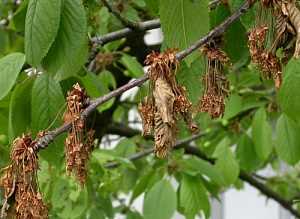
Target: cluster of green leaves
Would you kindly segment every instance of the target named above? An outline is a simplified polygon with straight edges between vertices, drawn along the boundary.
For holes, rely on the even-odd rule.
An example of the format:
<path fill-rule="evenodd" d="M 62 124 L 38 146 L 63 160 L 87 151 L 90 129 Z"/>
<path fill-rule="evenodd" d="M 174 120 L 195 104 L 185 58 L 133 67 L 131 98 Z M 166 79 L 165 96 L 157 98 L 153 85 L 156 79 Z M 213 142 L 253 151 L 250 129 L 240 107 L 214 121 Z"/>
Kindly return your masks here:
<path fill-rule="evenodd" d="M 232 65 L 225 72 L 231 83 L 231 94 L 226 103 L 226 110 L 223 118 L 213 121 L 205 114 L 195 114 L 195 120 L 202 130 L 207 130 L 207 134 L 195 142 L 195 146 L 217 162 L 213 163 L 185 154 L 183 150 L 174 150 L 168 160 L 158 160 L 151 155 L 132 162 L 128 157 L 152 146 L 153 142 L 144 139 L 139 135 L 132 137 L 123 137 L 120 131 L 119 141 L 116 147 L 105 149 L 106 134 L 111 134 L 109 127 L 110 122 L 130 126 L 136 113 L 136 105 L 147 92 L 147 86 L 139 88 L 137 93 L 127 98 L 115 98 L 99 107 L 91 119 L 96 131 L 96 142 L 98 146 L 93 152 L 89 164 L 87 185 L 81 189 L 72 179 L 64 174 L 63 140 L 65 136 L 60 137 L 46 149 L 40 152 L 40 164 L 39 179 L 41 191 L 50 209 L 50 218 L 115 218 L 119 213 L 131 219 L 169 219 L 177 212 L 193 219 L 197 215 L 204 215 L 207 219 L 210 214 L 210 197 L 218 198 L 219 194 L 229 187 L 242 188 L 242 183 L 239 177 L 240 170 L 252 173 L 271 165 L 276 175 L 265 182 L 287 199 L 294 198 L 300 191 L 297 173 L 300 156 L 299 134 L 300 128 L 300 97 L 297 89 L 300 84 L 300 65 L 298 60 L 291 60 L 284 69 L 284 80 L 280 90 L 276 91 L 272 82 L 262 80 L 259 73 L 251 63 L 247 46 L 247 30 L 255 24 L 255 9 L 251 9 L 248 13 L 231 25 L 224 35 L 222 48 L 229 55 Z M 118 86 L 143 75 L 142 61 L 145 55 L 151 48 L 145 46 L 142 52 L 134 48 L 140 39 L 115 41 L 98 48 L 100 55 L 92 72 L 87 69 L 90 51 L 88 36 L 101 35 L 123 28 L 121 22 L 95 0 L 23 0 L 19 6 L 13 1 L 8 0 L 0 4 L 0 18 L 6 20 L 0 29 L 0 168 L 8 164 L 10 144 L 14 138 L 25 132 L 31 132 L 34 136 L 41 130 L 47 130 L 59 126 L 65 105 L 64 97 L 74 83 L 79 82 L 87 91 L 88 95 L 94 98 L 106 94 Z M 161 47 L 184 49 L 223 21 L 242 4 L 242 0 L 230 0 L 227 5 L 220 4 L 210 11 L 206 0 L 125 0 L 123 1 L 110 1 L 128 20 L 137 21 L 160 17 L 164 40 Z M 202 76 L 205 71 L 205 62 L 200 53 L 195 52 L 181 63 L 177 76 L 178 82 L 186 87 L 190 99 L 196 107 L 203 91 Z M 284 177 L 280 177 L 280 165 L 282 161 L 290 165 L 291 169 Z M 178 138 L 190 137 L 190 133 L 180 123 Z M 105 168 L 105 163 L 115 161 L 120 164 L 117 168 L 109 169 Z M 142 210 L 136 208 L 139 199 L 143 200 Z"/>

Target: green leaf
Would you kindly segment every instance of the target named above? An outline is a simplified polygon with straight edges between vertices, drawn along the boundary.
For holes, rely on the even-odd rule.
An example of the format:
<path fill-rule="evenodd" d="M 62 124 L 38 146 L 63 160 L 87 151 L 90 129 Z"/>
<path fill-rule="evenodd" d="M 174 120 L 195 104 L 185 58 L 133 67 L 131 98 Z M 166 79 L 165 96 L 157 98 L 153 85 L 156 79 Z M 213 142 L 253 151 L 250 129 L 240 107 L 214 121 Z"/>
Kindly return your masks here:
<path fill-rule="evenodd" d="M 267 116 L 265 110 L 261 107 L 255 114 L 252 124 L 252 135 L 256 153 L 261 160 L 264 161 L 267 159 L 272 151 L 272 130 L 270 125 L 267 120 Z"/>
<path fill-rule="evenodd" d="M 208 199 L 207 192 L 201 181 L 198 177 L 194 177 L 187 175 L 183 175 L 183 176 L 180 187 L 180 207 L 182 207 L 185 215 L 189 217 L 186 218 L 195 218 L 195 215 L 199 213 L 202 209 L 205 214 L 207 219 L 208 217 L 209 219 L 210 209 L 210 204 Z"/>
<path fill-rule="evenodd" d="M 155 170 L 154 172 L 153 170 L 148 173 L 142 176 L 137 183 L 133 189 L 132 195 L 130 200 L 130 204 L 131 203 L 141 194 L 145 191 L 149 182 L 149 179 L 153 177 L 155 174 Z"/>
<path fill-rule="evenodd" d="M 81 0 L 65 0 L 63 6 L 60 25 L 56 39 L 44 61 L 44 66 L 49 72 L 57 74 L 54 76 L 58 80 L 62 80 L 76 74 L 84 63 L 86 58 L 87 52 L 87 23 L 85 10 L 82 4 Z"/>
<path fill-rule="evenodd" d="M 0 134 L 4 134 L 7 135 L 8 133 L 8 110 L 6 109 L 0 109 Z"/>
<path fill-rule="evenodd" d="M 236 155 L 241 168 L 247 171 L 253 171 L 257 169 L 260 166 L 261 162 L 257 155 L 255 151 L 254 144 L 250 137 L 246 134 L 243 134 L 239 140 L 237 147 Z"/>
<path fill-rule="evenodd" d="M 95 98 L 100 97 L 98 96 L 104 95 L 110 92 L 110 88 L 115 88 L 116 84 L 115 80 L 111 73 L 107 71 L 103 71 L 99 76 L 97 76 L 93 73 L 89 72 L 83 77 L 78 77 L 86 89 L 89 96 Z M 98 111 L 101 112 L 111 107 L 114 102 L 114 98 L 113 98 L 97 108 Z"/>
<path fill-rule="evenodd" d="M 239 166 L 232 152 L 228 146 L 227 144 L 222 141 L 217 148 L 215 154 L 216 152 L 217 159 L 216 163 L 216 167 L 222 175 L 224 181 L 226 186 L 230 186 L 231 184 L 235 183 L 238 177 L 239 173 Z"/>
<path fill-rule="evenodd" d="M 136 59 L 136 58 L 126 54 L 123 54 L 121 59 L 120 60 L 121 63 L 128 69 L 127 74 L 127 75 L 131 77 L 135 77 L 136 78 L 141 76 L 144 75 L 143 67 L 142 66 Z"/>
<path fill-rule="evenodd" d="M 35 80 L 32 91 L 32 121 L 31 125 L 32 129 L 35 133 L 39 131 L 47 128 L 56 119 L 60 120 L 64 104 L 64 96 L 61 89 L 60 84 L 51 78 L 49 74 L 44 73 Z"/>
<path fill-rule="evenodd" d="M 179 161 L 179 165 L 181 166 L 183 171 L 187 174 L 192 175 L 190 176 L 195 176 L 198 174 L 204 175 L 210 179 L 213 182 L 220 186 L 225 184 L 224 183 L 223 178 L 222 178 L 220 173 L 213 165 L 208 162 L 198 158 L 192 157 Z"/>
<path fill-rule="evenodd" d="M 149 188 L 152 188 L 153 184 L 154 184 L 161 179 L 162 175 L 162 171 L 160 172 L 154 169 L 151 169 L 149 172 L 142 176 L 136 184 L 133 189 L 132 194 L 130 201 L 130 203 L 131 203 L 140 195 L 144 192 L 148 191 Z"/>
<path fill-rule="evenodd" d="M 195 105 L 197 104 L 199 100 L 199 95 L 200 97 L 202 89 L 201 78 L 202 74 L 205 72 L 205 68 L 204 64 L 203 59 L 199 58 L 191 64 L 189 68 L 185 62 L 183 62 L 177 74 L 176 73 L 176 77 L 178 80 L 179 84 L 183 85 L 187 90 L 188 96 L 192 103 Z"/>
<path fill-rule="evenodd" d="M 239 20 L 236 21 L 232 23 L 226 31 L 223 38 L 224 44 L 223 48 L 225 52 L 226 52 L 230 59 L 230 60 L 235 66 L 237 68 L 243 65 L 248 61 L 249 57 L 249 51 L 247 45 L 247 35 L 246 30 Z M 222 22 L 231 15 L 230 9 L 229 9 L 228 5 L 222 4 L 220 4 L 216 9 L 211 12 L 211 26 L 214 27 Z M 232 39 L 236 39 L 237 40 L 232 40 Z"/>
<path fill-rule="evenodd" d="M 242 98 L 237 94 L 234 94 L 230 95 L 228 102 L 227 100 L 224 116 L 223 119 L 227 119 L 228 120 L 239 114 L 242 110 L 243 106 L 242 102 Z"/>
<path fill-rule="evenodd" d="M 292 119 L 298 122 L 299 124 L 300 120 L 300 113 L 299 115 L 300 107 L 300 95 L 299 91 L 300 83 L 300 64 L 299 60 L 291 59 L 285 68 L 283 73 L 284 77 L 282 85 L 279 91 L 279 103 L 284 113 Z"/>
<path fill-rule="evenodd" d="M 114 150 L 116 156 L 123 157 L 128 157 L 136 152 L 136 145 L 133 139 L 127 138 L 123 139 L 117 144 L 117 145 Z"/>
<path fill-rule="evenodd" d="M 125 218 L 130 219 L 143 219 L 143 217 L 139 214 L 141 213 L 134 211 L 135 212 L 131 211 L 130 211 L 127 213 L 127 217 Z"/>
<path fill-rule="evenodd" d="M 9 137 L 10 141 L 14 139 L 15 137 L 19 136 L 29 130 L 31 118 L 31 92 L 33 81 L 33 80 L 28 79 L 30 80 L 26 80 L 21 83 L 17 85 L 12 94 L 10 102 L 9 111 Z"/>
<path fill-rule="evenodd" d="M 55 39 L 59 27 L 61 7 L 61 0 L 30 0 L 28 7 L 25 24 L 25 48 L 26 58 L 29 64 L 34 66 L 38 66 L 42 60 L 46 55 L 48 51 Z"/>
<path fill-rule="evenodd" d="M 159 12 L 159 1 L 157 0 L 145 0 L 147 8 L 153 15 L 157 15 Z"/>
<path fill-rule="evenodd" d="M 16 80 L 19 73 L 20 72 L 25 61 L 25 57 L 24 54 L 20 53 L 12 53 L 0 59 L 0 100 L 8 94 L 8 93 L 12 88 L 15 83 Z"/>
<path fill-rule="evenodd" d="M 21 3 L 18 7 L 13 16 L 13 18 L 11 22 L 11 27 L 12 25 L 14 29 L 15 28 L 16 31 L 22 33 L 22 34 L 25 33 L 25 23 L 27 11 L 28 6 L 29 2 L 29 0 L 25 0 L 21 2 Z"/>
<path fill-rule="evenodd" d="M 144 217 L 146 219 L 170 219 L 175 212 L 176 208 L 177 199 L 176 194 L 172 186 L 169 182 L 165 180 L 161 180 L 152 187 L 146 195 L 144 201 L 143 209 Z"/>
<path fill-rule="evenodd" d="M 241 23 L 245 26 L 246 29 L 254 28 L 253 27 L 256 23 L 257 9 L 258 11 L 260 6 L 259 4 L 255 4 L 253 7 L 246 11 L 248 12 L 244 14 L 244 15 L 240 17 L 240 19 Z M 230 0 L 229 3 L 231 10 L 232 13 L 237 10 L 242 5 L 244 1 L 242 0 Z"/>
<path fill-rule="evenodd" d="M 160 14 L 161 24 L 164 35 L 164 42 L 166 43 L 166 47 L 172 48 L 185 49 L 208 32 L 209 28 L 209 23 L 208 4 L 207 0 L 196 0 L 192 1 L 188 0 L 160 0 Z"/>
<path fill-rule="evenodd" d="M 299 161 L 300 157 L 300 139 L 299 135 L 300 131 L 300 126 L 283 114 L 278 120 L 276 128 L 277 137 L 276 146 L 276 151 L 280 158 L 289 164 L 292 165 L 296 164 Z"/>

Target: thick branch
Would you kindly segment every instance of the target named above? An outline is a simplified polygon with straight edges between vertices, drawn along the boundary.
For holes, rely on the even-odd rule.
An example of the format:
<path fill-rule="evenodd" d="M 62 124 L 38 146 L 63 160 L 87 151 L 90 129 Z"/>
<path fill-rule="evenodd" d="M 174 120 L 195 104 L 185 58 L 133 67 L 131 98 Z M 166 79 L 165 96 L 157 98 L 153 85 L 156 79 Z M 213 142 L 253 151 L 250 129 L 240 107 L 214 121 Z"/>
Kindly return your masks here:
<path fill-rule="evenodd" d="M 272 199 L 277 202 L 284 208 L 293 214 L 295 217 L 300 218 L 300 213 L 292 207 L 292 203 L 284 198 L 279 194 L 264 184 L 259 181 L 249 174 L 242 170 L 240 170 L 239 177 L 242 180 L 248 183 L 252 186 L 259 190 L 259 191 L 267 197 Z M 205 160 L 213 164 L 215 163 L 215 160 L 206 156 L 202 151 L 195 147 L 187 145 L 191 142 L 205 135 L 207 133 L 201 133 L 203 134 L 195 135 L 193 136 L 184 140 L 180 141 L 176 144 L 175 149 L 185 148 L 185 153 L 188 154 L 193 155 L 203 160 Z M 140 159 L 145 157 L 154 152 L 152 148 L 135 154 L 127 158 L 132 161 Z M 104 167 L 110 169 L 118 167 L 121 164 L 117 162 L 112 162 L 104 165 Z"/>
<path fill-rule="evenodd" d="M 178 61 L 183 59 L 194 51 L 214 38 L 223 34 L 228 27 L 232 23 L 236 20 L 244 13 L 250 8 L 254 1 L 248 2 L 250 1 L 246 0 L 240 8 L 222 23 L 211 31 L 204 37 L 199 40 L 190 47 L 176 54 Z M 120 87 L 113 91 L 108 94 L 98 98 L 91 102 L 91 104 L 86 108 L 82 114 L 82 118 L 84 119 L 93 111 L 100 105 L 115 97 L 120 95 L 126 91 L 134 87 L 141 85 L 148 80 L 148 76 L 146 75 L 138 79 L 132 81 L 125 85 Z M 67 123 L 53 131 L 49 131 L 45 136 L 37 139 L 37 148 L 46 148 L 54 139 L 56 137 L 62 133 L 67 131 L 71 127 L 71 123 Z"/>

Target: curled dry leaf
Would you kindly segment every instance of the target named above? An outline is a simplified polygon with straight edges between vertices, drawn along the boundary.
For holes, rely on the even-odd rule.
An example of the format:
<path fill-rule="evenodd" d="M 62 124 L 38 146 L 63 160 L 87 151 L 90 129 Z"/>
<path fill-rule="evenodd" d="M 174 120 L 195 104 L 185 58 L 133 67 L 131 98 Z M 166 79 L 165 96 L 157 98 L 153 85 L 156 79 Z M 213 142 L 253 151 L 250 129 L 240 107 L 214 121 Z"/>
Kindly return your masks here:
<path fill-rule="evenodd" d="M 175 99 L 175 96 L 170 86 L 167 81 L 160 77 L 154 82 L 154 87 L 153 94 L 155 101 L 156 108 L 155 115 L 154 123 L 155 153 L 157 157 L 161 158 L 165 158 L 168 154 L 174 144 L 175 138 L 174 134 L 176 127 L 173 107 Z"/>
<path fill-rule="evenodd" d="M 37 154 L 36 142 L 32 140 L 30 135 L 23 135 L 22 137 L 14 140 L 10 157 L 11 163 L 8 167 L 4 168 L 4 173 L 0 180 L 0 185 L 4 190 L 4 196 L 5 200 L 1 212 L 1 218 L 6 218 L 6 211 L 10 208 L 14 208 L 13 212 L 15 213 L 15 218 L 20 219 L 35 219 L 48 218 L 48 211 L 46 206 L 43 202 L 41 195 L 38 190 L 37 180 L 38 160 Z M 12 200 L 14 203 L 11 207 L 8 204 L 8 200 Z"/>
<path fill-rule="evenodd" d="M 153 52 L 147 56 L 145 63 L 150 66 L 148 73 L 150 80 L 150 93 L 139 106 L 139 110 L 143 124 L 143 135 L 150 135 L 154 130 L 155 148 L 155 153 L 157 157 L 162 158 L 166 157 L 176 141 L 176 122 L 181 116 L 192 131 L 196 131 L 198 128 L 192 121 L 191 109 L 192 105 L 187 97 L 185 88 L 178 85 L 175 76 L 179 64 L 176 58 L 176 50 L 171 49 L 161 53 Z"/>
<path fill-rule="evenodd" d="M 223 66 L 228 63 L 229 63 L 229 59 L 224 52 L 214 46 L 206 45 L 201 49 L 207 59 L 206 72 L 203 79 L 204 86 L 205 88 L 204 93 L 200 101 L 200 112 L 208 112 L 212 119 L 214 119 L 223 116 L 225 109 L 225 99 L 229 94 L 229 83 L 224 74 L 223 73 Z"/>
<path fill-rule="evenodd" d="M 296 38 L 294 56 L 295 58 L 299 58 L 300 56 L 300 11 L 296 5 L 296 1 L 288 1 L 282 3 L 282 11 L 287 17 L 288 15 L 289 20 L 294 28 L 294 29 L 296 33 Z"/>
<path fill-rule="evenodd" d="M 159 158 L 166 158 L 174 145 L 176 140 L 176 127 L 170 125 L 170 124 L 163 122 L 161 115 L 158 110 L 156 110 L 155 115 L 154 124 L 155 122 L 154 136 L 155 144 L 154 151 L 155 155 Z"/>
<path fill-rule="evenodd" d="M 174 108 L 175 95 L 167 81 L 160 77 L 156 79 L 154 87 L 153 94 L 155 101 L 156 107 L 158 112 L 161 116 L 163 122 L 172 125 L 175 123 L 174 112 L 173 108 Z"/>
<path fill-rule="evenodd" d="M 84 119 L 81 118 L 81 114 L 84 109 L 88 106 L 89 100 L 85 91 L 85 90 L 80 87 L 79 84 L 75 84 L 72 90 L 68 92 L 67 101 L 67 109 L 64 115 L 64 123 L 71 122 L 72 126 L 65 141 L 66 166 L 66 170 L 69 174 L 74 173 L 77 179 L 81 185 L 84 185 L 86 178 L 87 167 L 86 167 L 89 156 L 92 150 L 93 140 L 94 131 L 90 130 L 89 132 L 86 132 Z"/>

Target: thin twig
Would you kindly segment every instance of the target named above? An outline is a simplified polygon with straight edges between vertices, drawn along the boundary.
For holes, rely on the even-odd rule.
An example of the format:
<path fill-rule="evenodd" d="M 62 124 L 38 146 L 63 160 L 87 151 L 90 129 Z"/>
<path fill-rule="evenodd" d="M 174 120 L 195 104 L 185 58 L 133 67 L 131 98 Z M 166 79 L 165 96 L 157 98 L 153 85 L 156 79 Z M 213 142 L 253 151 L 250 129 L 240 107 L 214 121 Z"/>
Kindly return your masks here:
<path fill-rule="evenodd" d="M 208 132 L 204 132 L 192 136 L 183 140 L 178 141 L 174 146 L 174 149 L 178 149 L 182 148 L 186 145 L 197 139 L 198 139 L 208 134 Z M 153 147 L 150 148 L 145 150 L 144 150 L 133 155 L 128 157 L 127 159 L 131 161 L 137 160 L 142 158 L 148 155 L 153 153 L 154 151 Z M 115 168 L 121 165 L 120 164 L 119 162 L 111 162 L 106 164 L 105 163 L 104 167 L 109 169 L 111 168 Z"/>
<path fill-rule="evenodd" d="M 139 28 L 136 30 L 135 28 L 134 30 L 130 28 L 127 27 L 123 29 L 113 32 L 106 34 L 102 36 L 96 36 L 90 39 L 93 44 L 100 45 L 102 46 L 108 42 L 109 42 L 123 38 L 128 36 L 139 31 L 141 32 L 153 29 L 159 28 L 160 26 L 160 21 L 159 19 L 155 19 L 153 20 L 146 21 L 144 22 L 140 22 L 138 26 Z"/>
<path fill-rule="evenodd" d="M 193 44 L 188 48 L 176 54 L 176 59 L 181 60 L 206 43 L 210 41 L 216 37 L 222 35 L 229 26 L 251 7 L 254 1 L 248 2 L 250 1 L 246 0 L 240 8 L 222 23 L 211 31 L 205 36 Z M 97 98 L 93 101 L 91 103 L 83 112 L 81 116 L 84 119 L 93 111 L 100 105 L 132 88 L 138 86 L 140 86 L 148 80 L 148 76 L 144 75 L 143 77 L 134 80 L 101 97 Z M 37 142 L 36 147 L 39 148 L 45 148 L 59 135 L 67 131 L 71 127 L 71 123 L 67 123 L 52 131 L 50 131 L 43 137 L 36 139 Z"/>
<path fill-rule="evenodd" d="M 159 19 L 155 19 L 151 20 L 142 22 L 136 22 L 135 26 L 136 26 L 134 30 L 126 25 L 126 28 L 109 33 L 106 34 L 102 36 L 96 36 L 91 38 L 90 40 L 93 45 L 103 46 L 105 44 L 112 41 L 118 40 L 122 38 L 127 37 L 132 34 L 137 32 L 141 32 L 158 28 L 161 26 L 160 20 Z M 209 8 L 214 8 L 216 5 L 220 3 L 220 0 L 212 0 L 209 4 Z"/>
<path fill-rule="evenodd" d="M 139 29 L 139 24 L 138 22 L 134 22 L 129 20 L 125 17 L 121 15 L 119 11 L 118 11 L 112 6 L 106 1 L 108 0 L 101 0 L 102 4 L 118 19 L 120 20 L 123 25 L 132 29 Z"/>

